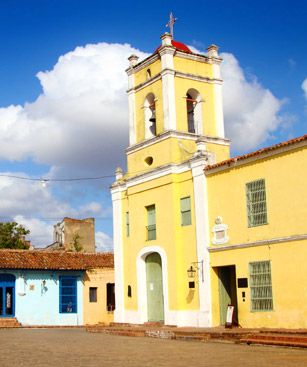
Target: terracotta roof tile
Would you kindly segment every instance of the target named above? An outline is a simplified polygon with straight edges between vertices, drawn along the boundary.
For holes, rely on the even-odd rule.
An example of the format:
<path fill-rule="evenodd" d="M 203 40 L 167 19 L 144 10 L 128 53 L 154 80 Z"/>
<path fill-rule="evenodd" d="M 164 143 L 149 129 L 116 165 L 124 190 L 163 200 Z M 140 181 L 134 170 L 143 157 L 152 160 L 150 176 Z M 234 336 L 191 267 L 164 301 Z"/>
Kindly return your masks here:
<path fill-rule="evenodd" d="M 238 156 L 229 159 L 212 165 L 209 165 L 205 167 L 205 171 L 209 171 L 212 169 L 223 166 L 228 165 L 228 166 L 235 162 L 247 159 L 251 157 L 258 156 L 260 156 L 265 153 L 284 147 L 297 143 L 307 140 L 307 134 L 302 136 L 286 141 L 267 147 L 257 150 L 253 152 Z"/>
<path fill-rule="evenodd" d="M 2 249 L 0 252 L 0 269 L 30 269 L 45 270 L 43 269 L 52 270 L 84 270 L 96 268 L 114 268 L 114 257 L 113 253 L 100 253 L 96 254 L 84 253 L 62 252 L 52 251 L 53 252 L 35 250 L 31 251 L 27 250 L 10 250 Z"/>

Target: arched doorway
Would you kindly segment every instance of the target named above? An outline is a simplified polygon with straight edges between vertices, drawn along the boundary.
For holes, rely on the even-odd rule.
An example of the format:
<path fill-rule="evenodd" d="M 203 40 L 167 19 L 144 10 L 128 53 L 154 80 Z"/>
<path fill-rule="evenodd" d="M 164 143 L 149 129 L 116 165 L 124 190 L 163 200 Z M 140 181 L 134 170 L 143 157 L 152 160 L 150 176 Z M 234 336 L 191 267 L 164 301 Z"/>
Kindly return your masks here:
<path fill-rule="evenodd" d="M 155 252 L 147 256 L 145 260 L 146 268 L 146 280 L 147 296 L 147 300 L 148 322 L 164 322 L 164 306 L 163 291 L 162 268 L 162 264 L 160 255 Z"/>
<path fill-rule="evenodd" d="M 15 313 L 15 276 L 10 274 L 0 274 L 0 317 L 13 317 Z"/>

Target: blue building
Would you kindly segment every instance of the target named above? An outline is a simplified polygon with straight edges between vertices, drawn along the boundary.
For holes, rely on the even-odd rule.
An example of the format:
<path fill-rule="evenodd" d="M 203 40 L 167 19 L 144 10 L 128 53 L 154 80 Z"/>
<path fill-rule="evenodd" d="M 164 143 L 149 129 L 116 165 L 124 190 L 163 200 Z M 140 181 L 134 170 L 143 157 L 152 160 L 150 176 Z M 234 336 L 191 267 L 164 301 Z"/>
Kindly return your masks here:
<path fill-rule="evenodd" d="M 12 250 L 0 250 L 0 318 L 15 318 L 23 325 L 75 326 L 84 324 L 84 303 L 87 298 L 84 292 L 84 281 L 86 272 L 92 269 L 113 268 L 113 253 L 98 254 L 59 252 Z"/>

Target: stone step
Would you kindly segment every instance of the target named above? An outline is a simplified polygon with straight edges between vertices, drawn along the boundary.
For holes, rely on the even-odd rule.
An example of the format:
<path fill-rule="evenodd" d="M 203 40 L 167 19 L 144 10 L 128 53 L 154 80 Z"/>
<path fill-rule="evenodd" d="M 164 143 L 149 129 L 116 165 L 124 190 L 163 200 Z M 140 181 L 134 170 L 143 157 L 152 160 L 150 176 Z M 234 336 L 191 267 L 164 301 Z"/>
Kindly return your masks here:
<path fill-rule="evenodd" d="M 262 338 L 264 339 L 258 338 L 250 337 L 248 338 L 244 338 L 240 339 L 240 343 L 245 343 L 249 345 L 251 344 L 279 346 L 292 347 L 307 348 L 307 340 L 303 338 L 302 339 L 289 337 L 289 338 L 284 337 L 280 339 L 276 338 Z"/>
<path fill-rule="evenodd" d="M 285 341 L 300 342 L 307 343 L 307 335 L 305 334 L 265 334 L 259 333 L 261 334 L 254 334 L 249 336 L 249 338 L 256 340 L 264 340 L 281 341 Z"/>
<path fill-rule="evenodd" d="M 1 318 L 0 316 L 0 328 L 14 328 L 21 327 L 21 325 L 16 318 Z"/>

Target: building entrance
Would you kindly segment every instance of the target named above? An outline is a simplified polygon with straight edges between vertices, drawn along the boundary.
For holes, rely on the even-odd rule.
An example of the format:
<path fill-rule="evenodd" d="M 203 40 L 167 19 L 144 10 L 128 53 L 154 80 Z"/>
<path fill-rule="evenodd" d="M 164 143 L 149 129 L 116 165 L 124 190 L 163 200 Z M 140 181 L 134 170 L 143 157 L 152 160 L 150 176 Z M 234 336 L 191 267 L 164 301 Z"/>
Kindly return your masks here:
<path fill-rule="evenodd" d="M 15 312 L 15 277 L 14 275 L 6 274 L 0 274 L 0 317 L 13 317 Z"/>
<path fill-rule="evenodd" d="M 164 305 L 163 290 L 162 269 L 161 256 L 157 253 L 152 253 L 146 257 L 145 261 L 146 265 L 146 276 L 147 298 L 148 320 L 150 322 L 164 322 Z"/>
<path fill-rule="evenodd" d="M 219 279 L 219 294 L 220 324 L 225 326 L 228 305 L 234 306 L 234 311 L 233 318 L 234 324 L 238 325 L 238 317 L 237 300 L 236 277 L 236 270 L 234 265 L 229 266 L 225 266 L 219 267 L 218 266 L 217 271 Z"/>

